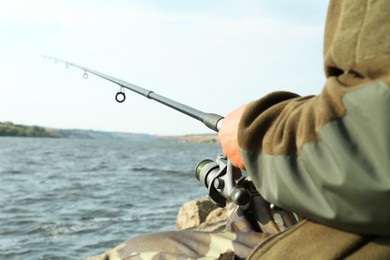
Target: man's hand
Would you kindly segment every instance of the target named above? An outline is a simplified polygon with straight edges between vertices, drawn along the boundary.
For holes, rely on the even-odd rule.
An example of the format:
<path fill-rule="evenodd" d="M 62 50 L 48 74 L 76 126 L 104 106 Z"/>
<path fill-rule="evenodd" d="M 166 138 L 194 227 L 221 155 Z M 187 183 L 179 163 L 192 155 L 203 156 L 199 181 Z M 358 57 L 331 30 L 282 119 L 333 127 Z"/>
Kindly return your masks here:
<path fill-rule="evenodd" d="M 238 129 L 238 125 L 246 105 L 242 105 L 228 114 L 223 120 L 222 125 L 218 133 L 218 139 L 222 147 L 223 153 L 226 155 L 233 165 L 245 171 L 245 166 L 241 157 L 237 139 Z"/>

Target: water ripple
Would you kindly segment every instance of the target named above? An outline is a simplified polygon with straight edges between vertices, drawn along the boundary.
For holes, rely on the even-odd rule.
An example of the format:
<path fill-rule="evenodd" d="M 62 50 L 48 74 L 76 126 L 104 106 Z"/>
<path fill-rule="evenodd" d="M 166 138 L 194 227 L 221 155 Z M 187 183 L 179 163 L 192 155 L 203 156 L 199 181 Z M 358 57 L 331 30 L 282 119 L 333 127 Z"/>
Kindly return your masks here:
<path fill-rule="evenodd" d="M 188 200 L 202 196 L 207 191 L 198 184 L 193 175 L 193 167 L 201 160 L 215 157 L 219 149 L 217 145 L 209 144 L 201 145 L 181 144 L 163 141 L 137 142 L 133 143 L 112 141 L 26 138 L 0 138 L 0 212 L 0 259 L 82 259 L 99 254 L 138 234 L 162 230 L 174 229 L 178 208 Z"/>

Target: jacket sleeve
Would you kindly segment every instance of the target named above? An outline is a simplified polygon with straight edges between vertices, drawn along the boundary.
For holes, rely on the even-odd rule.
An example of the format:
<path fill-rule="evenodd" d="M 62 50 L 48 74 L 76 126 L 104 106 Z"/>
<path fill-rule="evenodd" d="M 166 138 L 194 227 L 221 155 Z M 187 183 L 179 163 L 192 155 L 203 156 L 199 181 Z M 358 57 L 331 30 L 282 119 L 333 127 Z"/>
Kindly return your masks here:
<path fill-rule="evenodd" d="M 317 96 L 303 97 L 287 92 L 275 92 L 251 103 L 247 106 L 239 126 L 238 139 L 245 165 L 255 185 L 264 198 L 277 205 L 320 223 L 353 232 L 372 234 L 390 234 L 390 137 L 389 133 L 390 125 L 390 30 L 389 16 L 390 12 L 390 2 L 386 0 L 376 1 L 350 0 L 335 0 L 330 2 L 324 43 L 325 70 L 327 81 L 321 93 Z"/>

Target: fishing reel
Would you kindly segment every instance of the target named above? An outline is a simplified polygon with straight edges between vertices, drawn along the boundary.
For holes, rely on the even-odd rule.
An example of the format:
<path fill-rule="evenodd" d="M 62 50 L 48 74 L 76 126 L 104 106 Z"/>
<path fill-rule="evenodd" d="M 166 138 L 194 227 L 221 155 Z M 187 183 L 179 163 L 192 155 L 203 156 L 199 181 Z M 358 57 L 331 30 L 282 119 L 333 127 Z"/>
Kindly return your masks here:
<path fill-rule="evenodd" d="M 244 216 L 249 222 L 244 221 L 241 216 L 238 221 L 242 223 L 247 223 L 248 230 L 254 230 L 272 234 L 276 234 L 297 223 L 297 218 L 293 213 L 280 208 L 266 201 L 258 192 L 251 181 L 247 177 L 242 174 L 240 169 L 233 166 L 226 156 L 220 154 L 215 161 L 208 159 L 202 161 L 195 167 L 195 175 L 199 182 L 205 186 L 208 190 L 208 198 L 216 205 L 220 207 L 225 207 L 228 200 L 234 203 L 242 213 L 237 215 Z M 236 222 L 233 217 L 230 221 Z"/>
<path fill-rule="evenodd" d="M 222 155 L 218 155 L 215 161 L 208 159 L 202 161 L 195 167 L 195 175 L 199 182 L 208 188 L 208 197 L 213 203 L 220 207 L 226 207 L 226 200 L 231 201 L 237 205 L 244 208 L 248 206 L 250 202 L 251 196 L 248 190 L 244 188 L 246 177 L 242 175 L 241 170 L 233 166 L 226 156 Z"/>

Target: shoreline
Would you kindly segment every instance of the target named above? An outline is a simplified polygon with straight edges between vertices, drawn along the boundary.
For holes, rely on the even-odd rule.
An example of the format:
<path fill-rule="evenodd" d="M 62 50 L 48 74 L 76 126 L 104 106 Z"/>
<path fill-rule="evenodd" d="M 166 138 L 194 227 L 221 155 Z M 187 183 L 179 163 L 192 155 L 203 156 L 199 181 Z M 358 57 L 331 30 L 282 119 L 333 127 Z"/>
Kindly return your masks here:
<path fill-rule="evenodd" d="M 0 122 L 0 137 L 34 137 L 55 138 L 78 139 L 90 139 L 135 140 L 148 140 L 152 139 L 169 140 L 184 143 L 218 143 L 217 134 L 194 134 L 165 136 L 140 133 L 117 132 L 74 129 L 61 129 L 45 127 L 33 125 L 24 125 L 11 122 Z"/>

